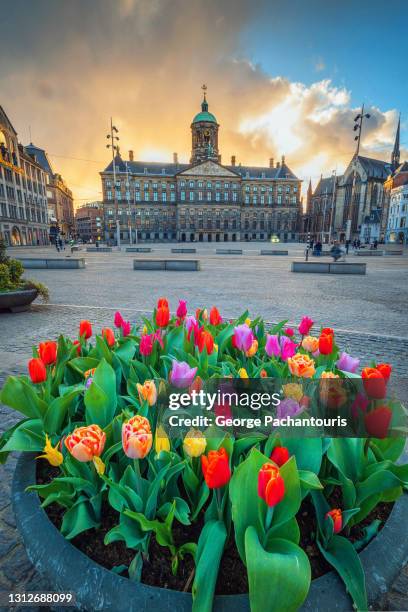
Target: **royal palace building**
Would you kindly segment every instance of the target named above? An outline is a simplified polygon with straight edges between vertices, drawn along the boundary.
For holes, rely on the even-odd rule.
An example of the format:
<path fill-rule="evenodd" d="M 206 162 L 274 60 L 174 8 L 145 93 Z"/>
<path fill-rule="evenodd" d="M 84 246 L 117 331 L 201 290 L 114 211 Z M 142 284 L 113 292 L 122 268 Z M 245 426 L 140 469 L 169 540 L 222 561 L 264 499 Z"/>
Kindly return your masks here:
<path fill-rule="evenodd" d="M 192 148 L 190 163 L 179 163 L 177 154 L 173 155 L 173 163 L 133 161 L 133 152 L 129 151 L 129 160 L 124 160 L 119 153 L 101 174 L 104 206 L 105 238 L 111 243 L 115 242 L 117 220 L 120 224 L 120 237 L 123 242 L 149 241 L 216 242 L 247 240 L 269 240 L 273 235 L 284 241 L 298 240 L 301 211 L 301 182 L 288 167 L 284 157 L 276 165 L 271 158 L 267 167 L 244 166 L 238 163 L 233 155 L 230 165 L 222 165 L 218 141 L 219 125 L 215 116 L 209 112 L 205 92 L 200 111 L 191 122 Z"/>
<path fill-rule="evenodd" d="M 28 245 L 44 245 L 49 243 L 49 231 L 46 186 L 46 174 L 42 168 L 22 145 L 18 143 L 17 134 L 4 110 L 0 106 L 0 236 L 9 246 Z"/>

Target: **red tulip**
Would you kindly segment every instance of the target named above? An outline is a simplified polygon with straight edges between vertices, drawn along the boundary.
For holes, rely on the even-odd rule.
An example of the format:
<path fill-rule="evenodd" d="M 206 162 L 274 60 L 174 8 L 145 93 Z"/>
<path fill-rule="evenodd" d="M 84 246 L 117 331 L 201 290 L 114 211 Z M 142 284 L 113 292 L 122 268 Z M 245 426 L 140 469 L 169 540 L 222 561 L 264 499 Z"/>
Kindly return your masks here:
<path fill-rule="evenodd" d="M 176 316 L 180 319 L 184 319 L 186 317 L 187 313 L 187 305 L 185 300 L 179 300 L 179 304 L 176 312 Z"/>
<path fill-rule="evenodd" d="M 40 359 L 42 360 L 45 365 L 50 365 L 56 363 L 57 353 L 57 343 L 52 341 L 48 341 L 46 342 L 40 343 L 38 351 Z"/>
<path fill-rule="evenodd" d="M 86 320 L 82 320 L 80 323 L 79 332 L 79 336 L 88 339 L 92 336 L 92 326 L 90 321 Z"/>
<path fill-rule="evenodd" d="M 374 410 L 365 414 L 364 419 L 366 431 L 369 436 L 376 438 L 382 439 L 387 437 L 388 432 L 392 417 L 392 411 L 387 405 L 377 406 Z"/>
<path fill-rule="evenodd" d="M 279 503 L 283 499 L 285 492 L 285 484 L 278 467 L 270 463 L 265 463 L 259 471 L 258 476 L 258 495 L 266 502 L 269 507 L 273 507 Z"/>
<path fill-rule="evenodd" d="M 115 336 L 113 330 L 110 328 L 103 328 L 102 331 L 102 336 L 106 341 L 108 345 L 108 346 L 112 347 L 115 343 Z"/>
<path fill-rule="evenodd" d="M 206 347 L 208 355 L 212 354 L 214 347 L 214 341 L 213 337 L 209 331 L 201 329 L 197 335 L 195 339 L 200 353 L 204 350 L 204 347 Z"/>
<path fill-rule="evenodd" d="M 28 365 L 28 369 L 31 380 L 35 384 L 44 382 L 47 378 L 47 374 L 46 367 L 43 361 L 39 358 L 34 358 L 29 360 Z"/>
<path fill-rule="evenodd" d="M 202 454 L 201 461 L 202 469 L 205 481 L 208 487 L 213 489 L 225 486 L 229 481 L 231 477 L 231 473 L 229 465 L 229 458 L 225 448 L 221 448 L 216 451 L 210 451 L 207 456 Z"/>
<path fill-rule="evenodd" d="M 74 340 L 72 344 L 76 346 L 76 351 L 78 356 L 82 355 L 81 354 L 81 345 L 79 341 L 80 340 Z"/>
<path fill-rule="evenodd" d="M 334 336 L 334 331 L 333 329 L 328 327 L 329 328 L 322 328 L 321 333 L 321 335 L 329 335 Z"/>
<path fill-rule="evenodd" d="M 374 368 L 364 368 L 362 371 L 362 378 L 365 391 L 368 396 L 372 399 L 383 399 L 386 395 L 386 381 L 383 375 L 378 369 Z"/>
<path fill-rule="evenodd" d="M 332 353 L 333 349 L 333 335 L 329 334 L 324 334 L 322 333 L 319 338 L 319 352 L 324 355 L 328 355 Z"/>
<path fill-rule="evenodd" d="M 293 337 L 294 335 L 294 329 L 292 328 L 288 328 L 284 329 L 285 336 L 286 335 L 290 337 Z"/>
<path fill-rule="evenodd" d="M 314 321 L 308 317 L 304 316 L 301 321 L 298 328 L 299 333 L 303 336 L 304 335 L 308 335 L 310 330 L 313 325 Z"/>
<path fill-rule="evenodd" d="M 162 307 L 169 308 L 169 304 L 167 299 L 165 298 L 159 298 L 157 303 L 157 307 L 158 309 Z"/>
<path fill-rule="evenodd" d="M 386 363 L 381 363 L 376 365 L 376 369 L 381 373 L 387 383 L 389 379 L 392 371 L 392 368 L 390 364 Z"/>
<path fill-rule="evenodd" d="M 170 318 L 170 313 L 169 308 L 165 306 L 162 306 L 157 309 L 156 316 L 156 324 L 160 327 L 165 327 L 168 325 Z"/>
<path fill-rule="evenodd" d="M 327 518 L 330 516 L 333 522 L 333 530 L 335 534 L 339 533 L 342 529 L 342 513 L 340 509 L 333 509 L 326 513 L 325 518 Z"/>
<path fill-rule="evenodd" d="M 281 447 L 275 447 L 270 457 L 270 458 L 274 463 L 280 467 L 288 461 L 290 456 L 288 449 L 285 447 L 279 446 Z"/>
<path fill-rule="evenodd" d="M 222 318 L 218 310 L 215 306 L 213 306 L 210 311 L 210 324 L 216 326 L 222 323 Z"/>

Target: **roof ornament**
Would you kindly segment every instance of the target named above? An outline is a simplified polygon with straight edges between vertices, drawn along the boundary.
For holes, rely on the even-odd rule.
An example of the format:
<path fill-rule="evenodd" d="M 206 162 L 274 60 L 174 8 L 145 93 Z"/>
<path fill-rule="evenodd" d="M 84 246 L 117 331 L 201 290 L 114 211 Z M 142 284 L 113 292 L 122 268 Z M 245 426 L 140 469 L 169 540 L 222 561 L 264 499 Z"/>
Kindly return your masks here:
<path fill-rule="evenodd" d="M 208 103 L 206 98 L 207 86 L 206 84 L 203 84 L 201 88 L 203 92 L 203 101 L 201 106 L 203 112 L 207 112 L 208 110 Z"/>

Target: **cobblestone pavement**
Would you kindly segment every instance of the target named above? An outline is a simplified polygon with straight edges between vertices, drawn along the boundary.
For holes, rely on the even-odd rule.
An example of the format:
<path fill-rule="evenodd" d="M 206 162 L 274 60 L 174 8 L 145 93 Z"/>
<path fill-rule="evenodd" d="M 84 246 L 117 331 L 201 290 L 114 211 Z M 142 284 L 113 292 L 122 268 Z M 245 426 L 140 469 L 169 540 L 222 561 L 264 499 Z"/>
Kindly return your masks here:
<path fill-rule="evenodd" d="M 0 387 L 8 375 L 24 373 L 32 346 L 45 339 L 55 338 L 59 332 L 76 337 L 79 319 L 91 319 L 97 329 L 112 324 L 114 311 L 120 309 L 132 322 L 140 322 L 142 315 L 150 313 L 159 295 L 166 295 L 174 308 L 179 298 L 186 298 L 190 309 L 217 304 L 224 317 L 238 316 L 246 305 L 252 316 L 260 314 L 272 323 L 285 318 L 296 324 L 304 313 L 314 317 L 317 327 L 329 325 L 335 328 L 340 346 L 365 362 L 375 358 L 393 363 L 395 388 L 399 398 L 408 402 L 407 366 L 408 358 L 408 326 L 406 314 L 408 299 L 408 257 L 357 258 L 368 263 L 367 277 L 336 277 L 289 273 L 290 261 L 303 256 L 303 246 L 289 244 L 290 257 L 260 257 L 257 253 L 262 245 L 242 244 L 244 256 L 214 256 L 215 245 L 197 245 L 198 256 L 202 261 L 202 273 L 133 272 L 131 262 L 135 255 L 115 252 L 111 254 L 78 254 L 86 257 L 86 270 L 29 270 L 26 275 L 45 283 L 50 287 L 50 304 L 35 303 L 29 312 L 14 314 L 0 313 Z M 51 588 L 35 571 L 28 560 L 16 529 L 10 502 L 10 487 L 17 457 L 12 457 L 5 466 L 0 466 L 0 590 L 39 591 Z M 383 610 L 408 610 L 408 569 L 404 568 L 383 606 Z M 5 407 L 0 405 L 0 432 L 11 426 L 16 417 Z M 32 256 L 39 253 L 56 256 L 50 249 L 14 249 L 15 256 Z M 169 258 L 170 246 L 154 244 L 152 256 L 164 255 Z"/>

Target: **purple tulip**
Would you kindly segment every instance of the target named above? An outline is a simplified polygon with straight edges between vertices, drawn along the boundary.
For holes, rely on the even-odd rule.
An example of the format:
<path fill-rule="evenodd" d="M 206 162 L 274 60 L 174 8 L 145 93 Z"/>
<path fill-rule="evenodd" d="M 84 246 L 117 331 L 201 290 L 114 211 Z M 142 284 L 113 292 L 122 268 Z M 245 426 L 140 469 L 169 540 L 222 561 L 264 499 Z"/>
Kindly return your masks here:
<path fill-rule="evenodd" d="M 178 388 L 184 388 L 189 386 L 193 381 L 195 377 L 197 371 L 197 367 L 192 368 L 185 362 L 178 362 L 174 359 L 172 369 L 170 373 L 170 383 L 174 386 Z"/>
<path fill-rule="evenodd" d="M 276 357 L 281 357 L 285 361 L 296 353 L 297 344 L 285 336 L 272 335 L 268 335 L 265 350 L 269 357 L 275 356 Z"/>
<path fill-rule="evenodd" d="M 243 351 L 248 351 L 251 347 L 253 343 L 254 339 L 254 335 L 250 327 L 246 324 L 242 324 L 234 328 L 234 343 L 236 348 Z"/>
<path fill-rule="evenodd" d="M 298 402 L 291 398 L 286 398 L 280 402 L 277 407 L 277 418 L 280 419 L 288 417 L 295 417 L 303 411 L 303 407 L 300 406 Z"/>
<path fill-rule="evenodd" d="M 346 372 L 355 373 L 359 366 L 360 362 L 359 358 L 354 358 L 346 352 L 342 352 L 339 359 L 336 363 L 336 366 L 338 369 Z"/>

